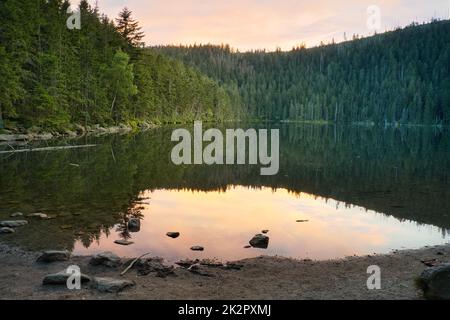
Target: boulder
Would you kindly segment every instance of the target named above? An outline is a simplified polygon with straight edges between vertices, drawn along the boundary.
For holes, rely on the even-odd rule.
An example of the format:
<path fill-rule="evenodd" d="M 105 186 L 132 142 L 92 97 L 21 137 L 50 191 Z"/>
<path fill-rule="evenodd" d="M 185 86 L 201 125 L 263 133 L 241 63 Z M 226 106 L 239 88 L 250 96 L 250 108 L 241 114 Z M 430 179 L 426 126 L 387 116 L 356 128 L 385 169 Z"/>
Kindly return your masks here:
<path fill-rule="evenodd" d="M 141 223 L 140 219 L 136 218 L 131 218 L 128 222 L 127 227 L 128 225 L 128 230 L 132 232 L 138 232 L 140 231 Z"/>
<path fill-rule="evenodd" d="M 116 268 L 120 266 L 121 264 L 121 258 L 115 254 L 111 252 L 101 252 L 103 253 L 99 253 L 92 256 L 89 263 L 92 265 L 97 266 L 101 265 L 112 268 Z"/>
<path fill-rule="evenodd" d="M 28 224 L 28 221 L 22 220 L 17 220 L 15 221 L 0 221 L 0 227 L 5 227 L 14 228 L 24 226 Z"/>
<path fill-rule="evenodd" d="M 419 278 L 419 282 L 420 286 L 424 292 L 424 296 L 428 299 L 450 300 L 450 263 L 442 264 L 441 265 L 425 269 Z"/>
<path fill-rule="evenodd" d="M 71 253 L 68 251 L 64 251 L 48 250 L 50 251 L 45 251 L 38 257 L 37 262 L 41 262 L 48 263 L 59 261 L 66 261 L 70 259 Z"/>
<path fill-rule="evenodd" d="M 169 237 L 174 239 L 179 237 L 180 235 L 180 233 L 178 232 L 168 232 L 166 235 Z"/>
<path fill-rule="evenodd" d="M 11 228 L 7 227 L 4 227 L 0 228 L 0 234 L 10 234 L 15 232 L 15 230 Z"/>
<path fill-rule="evenodd" d="M 135 284 L 134 282 L 126 280 L 123 280 L 111 278 L 96 278 L 94 279 L 95 283 L 94 286 L 97 290 L 101 292 L 116 293 L 121 291 L 128 287 L 134 286 Z"/>
<path fill-rule="evenodd" d="M 204 251 L 204 247 L 200 246 L 192 246 L 191 249 L 193 251 Z"/>
<path fill-rule="evenodd" d="M 119 245 L 126 246 L 132 245 L 135 242 L 124 240 L 117 240 L 113 242 L 117 244 Z"/>
<path fill-rule="evenodd" d="M 261 234 L 257 234 L 249 241 L 250 245 L 255 248 L 267 249 L 269 244 L 269 237 L 265 235 Z"/>
<path fill-rule="evenodd" d="M 72 273 L 69 273 L 65 270 L 55 274 L 50 274 L 44 277 L 43 281 L 43 285 L 66 285 L 68 280 L 71 275 L 72 277 Z M 83 283 L 90 282 L 91 278 L 87 275 L 81 274 L 81 282 Z"/>

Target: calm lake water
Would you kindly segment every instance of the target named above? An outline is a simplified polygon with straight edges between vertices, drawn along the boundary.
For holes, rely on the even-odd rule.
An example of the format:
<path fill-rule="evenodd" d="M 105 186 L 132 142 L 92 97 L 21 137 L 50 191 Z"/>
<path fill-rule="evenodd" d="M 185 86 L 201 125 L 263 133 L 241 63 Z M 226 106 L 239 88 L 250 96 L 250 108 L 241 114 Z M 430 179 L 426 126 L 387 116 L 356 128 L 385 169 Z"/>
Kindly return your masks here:
<path fill-rule="evenodd" d="M 79 144 L 97 144 L 95 148 L 0 155 L 0 220 L 7 220 L 13 212 L 29 213 L 42 212 L 55 218 L 50 220 L 27 219 L 31 222 L 10 235 L 0 235 L 0 242 L 18 246 L 28 250 L 67 249 L 79 255 L 108 250 L 124 256 L 135 256 L 148 252 L 172 261 L 185 258 L 216 258 L 220 260 L 232 260 L 263 255 L 277 255 L 296 258 L 325 259 L 376 253 L 386 253 L 396 249 L 410 249 L 450 242 L 450 135 L 447 129 L 423 128 L 369 128 L 354 126 L 335 126 L 272 124 L 273 128 L 280 128 L 280 173 L 275 176 L 260 176 L 259 166 L 175 166 L 170 162 L 172 128 L 168 127 L 133 135 L 82 138 L 78 140 L 52 142 L 51 145 Z M 245 248 L 251 238 L 263 230 L 269 230 L 270 243 L 267 249 Z M 127 230 L 126 223 L 130 217 L 141 218 L 141 231 L 132 233 Z M 113 242 L 120 239 L 134 241 L 131 246 L 120 246 Z M 205 252 L 192 252 L 190 246 L 203 245 Z M 166 236 L 166 232 L 180 232 L 180 238 L 173 239 Z M 9 146 L 0 146 L 0 150 L 7 150 Z M 36 147 L 48 145 L 40 142 Z"/>

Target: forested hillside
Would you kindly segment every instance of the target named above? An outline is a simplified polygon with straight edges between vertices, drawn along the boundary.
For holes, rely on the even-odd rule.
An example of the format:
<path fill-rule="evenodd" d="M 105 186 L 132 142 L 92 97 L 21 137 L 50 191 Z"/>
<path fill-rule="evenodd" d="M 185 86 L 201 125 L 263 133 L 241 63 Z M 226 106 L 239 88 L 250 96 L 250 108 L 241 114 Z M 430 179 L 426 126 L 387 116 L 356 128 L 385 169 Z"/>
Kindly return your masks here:
<path fill-rule="evenodd" d="M 406 28 L 363 39 L 356 38 L 345 43 L 325 45 L 310 49 L 300 46 L 289 52 L 261 52 L 239 53 L 225 46 L 158 47 L 159 51 L 182 60 L 230 87 L 237 86 L 248 114 L 258 118 L 311 121 L 346 122 L 432 124 L 450 124 L 450 21 L 435 21 L 424 25 L 414 24 Z"/>
<path fill-rule="evenodd" d="M 110 125 L 120 123 L 136 124 L 142 121 L 162 122 L 167 121 L 187 121 L 195 118 L 212 119 L 235 118 L 239 105 L 226 90 L 218 86 L 216 82 L 180 62 L 142 48 L 141 40 L 143 36 L 137 22 L 133 20 L 130 11 L 124 10 L 116 21 L 110 19 L 83 0 L 79 7 L 81 15 L 81 28 L 70 30 L 65 24 L 71 13 L 66 13 L 70 2 L 59 0 L 0 0 L 0 128 L 28 128 L 32 126 L 62 130 L 76 124 L 91 124 Z"/>

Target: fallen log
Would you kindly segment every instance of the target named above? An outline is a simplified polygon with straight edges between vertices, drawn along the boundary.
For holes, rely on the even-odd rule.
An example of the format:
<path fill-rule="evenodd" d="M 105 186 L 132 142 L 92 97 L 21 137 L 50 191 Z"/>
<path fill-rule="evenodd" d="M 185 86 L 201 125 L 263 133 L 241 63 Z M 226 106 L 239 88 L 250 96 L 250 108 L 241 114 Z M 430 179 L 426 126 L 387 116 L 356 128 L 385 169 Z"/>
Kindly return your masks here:
<path fill-rule="evenodd" d="M 61 150 L 74 149 L 87 148 L 96 147 L 97 145 L 92 144 L 90 145 L 83 145 L 63 146 L 51 147 L 33 148 L 17 149 L 5 151 L 0 151 L 0 154 L 21 153 L 26 152 L 33 152 L 52 151 Z"/>

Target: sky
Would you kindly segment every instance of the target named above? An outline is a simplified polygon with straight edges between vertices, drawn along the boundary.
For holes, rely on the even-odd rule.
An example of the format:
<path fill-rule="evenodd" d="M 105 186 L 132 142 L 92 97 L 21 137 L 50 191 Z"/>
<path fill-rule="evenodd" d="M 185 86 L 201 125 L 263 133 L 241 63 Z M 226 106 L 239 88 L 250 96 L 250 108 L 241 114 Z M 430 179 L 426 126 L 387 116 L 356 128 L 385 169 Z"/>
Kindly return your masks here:
<path fill-rule="evenodd" d="M 450 0 L 302 0 L 97 0 L 99 8 L 111 18 L 116 17 L 122 8 L 126 6 L 132 11 L 134 16 L 140 23 L 146 35 L 145 41 L 147 45 L 188 44 L 201 43 L 228 44 L 241 51 L 261 49 L 273 50 L 279 47 L 284 50 L 290 50 L 293 46 L 305 43 L 309 48 L 318 45 L 322 41 L 327 44 L 333 40 L 338 42 L 351 38 L 353 34 L 370 35 L 376 31 L 382 32 L 407 25 L 414 21 L 423 22 L 435 18 L 450 18 Z M 96 0 L 90 0 L 90 4 L 95 4 Z"/>

